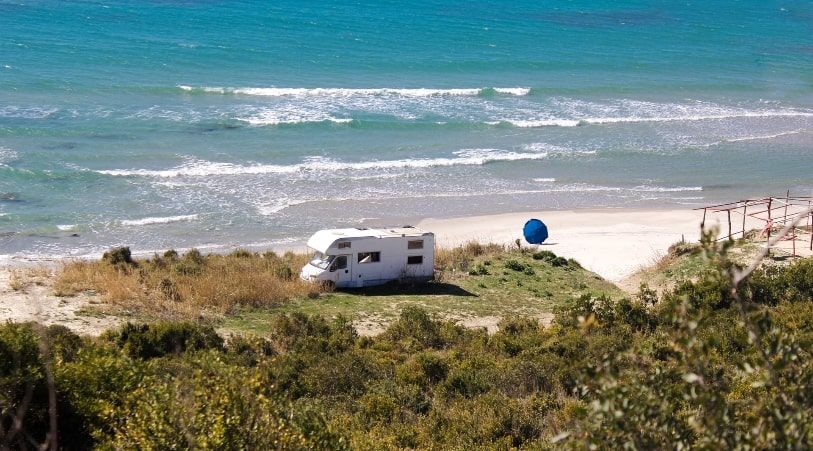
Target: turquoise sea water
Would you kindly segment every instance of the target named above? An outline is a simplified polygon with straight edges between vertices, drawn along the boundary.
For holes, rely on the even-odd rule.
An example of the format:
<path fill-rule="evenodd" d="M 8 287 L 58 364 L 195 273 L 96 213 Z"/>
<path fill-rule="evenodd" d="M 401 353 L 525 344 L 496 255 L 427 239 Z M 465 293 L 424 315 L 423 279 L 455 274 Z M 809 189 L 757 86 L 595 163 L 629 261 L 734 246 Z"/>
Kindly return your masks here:
<path fill-rule="evenodd" d="M 95 254 L 113 245 L 130 244 L 135 250 L 272 244 L 299 240 L 318 228 L 355 224 L 397 223 L 421 217 L 587 207 L 695 206 L 753 195 L 813 192 L 813 3 L 793 1 L 739 2 L 730 1 L 408 2 L 237 2 L 163 1 L 0 1 L 0 256 L 51 256 Z"/>

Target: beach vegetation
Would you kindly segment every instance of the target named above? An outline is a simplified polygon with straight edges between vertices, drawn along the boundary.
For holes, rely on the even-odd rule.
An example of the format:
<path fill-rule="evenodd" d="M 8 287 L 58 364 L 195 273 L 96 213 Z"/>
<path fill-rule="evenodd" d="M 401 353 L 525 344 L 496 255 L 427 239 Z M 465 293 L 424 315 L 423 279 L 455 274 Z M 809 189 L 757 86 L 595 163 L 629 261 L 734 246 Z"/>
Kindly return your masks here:
<path fill-rule="evenodd" d="M 269 320 L 265 336 L 221 336 L 209 325 L 186 321 L 123 325 L 96 338 L 79 337 L 63 327 L 8 323 L 0 327 L 0 439 L 9 446 L 44 443 L 51 435 L 51 419 L 55 419 L 61 448 L 253 448 L 302 449 L 488 448 L 658 448 L 667 445 L 682 448 L 808 448 L 813 442 L 813 292 L 811 259 L 757 270 L 738 283 L 734 277 L 742 267 L 727 256 L 728 248 L 709 241 L 701 252 L 712 270 L 660 294 L 643 284 L 636 295 L 619 297 L 586 293 L 560 305 L 550 325 L 521 313 L 503 318 L 492 335 L 481 328 L 466 328 L 420 307 L 407 305 L 378 336 L 359 336 L 348 317 L 279 312 Z M 540 260 L 513 255 L 493 257 L 504 266 L 511 259 L 526 265 Z M 513 276 L 531 280 L 520 271 L 508 270 Z M 56 399 L 55 416 L 48 399 Z"/>
<path fill-rule="evenodd" d="M 135 263 L 132 258 L 131 251 L 129 247 L 118 247 L 112 249 L 108 251 L 103 254 L 102 260 L 107 262 L 112 265 L 134 265 Z"/>
<path fill-rule="evenodd" d="M 241 250 L 225 255 L 205 255 L 193 249 L 181 254 L 173 250 L 134 260 L 134 264 L 111 265 L 108 260 L 67 262 L 57 272 L 53 286 L 56 295 L 67 296 L 90 292 L 96 302 L 90 308 L 100 313 L 122 316 L 127 320 L 179 320 L 204 321 L 236 332 L 265 335 L 270 319 L 280 313 L 303 312 L 331 317 L 339 315 L 349 318 L 357 326 L 362 323 L 379 332 L 397 318 L 401 309 L 408 306 L 420 307 L 442 318 L 464 318 L 491 317 L 485 327 L 494 328 L 501 317 L 521 313 L 550 319 L 555 308 L 583 294 L 618 296 L 622 291 L 578 266 L 555 267 L 542 260 L 534 260 L 530 252 L 490 244 L 468 243 L 457 248 L 439 249 L 435 281 L 425 284 L 405 283 L 355 290 L 334 291 L 331 287 L 308 284 L 299 280 L 298 271 L 308 260 L 308 256 L 291 253 L 253 253 Z M 515 271 L 507 267 L 521 268 Z"/>
<path fill-rule="evenodd" d="M 446 255 L 444 262 L 438 265 L 434 282 L 415 284 L 390 284 L 385 286 L 324 292 L 315 298 L 298 298 L 266 308 L 241 309 L 227 315 L 220 327 L 241 333 L 266 334 L 270 320 L 277 314 L 300 312 L 328 317 L 341 316 L 350 319 L 362 334 L 379 333 L 399 317 L 401 311 L 406 307 L 418 307 L 441 319 L 453 319 L 474 327 L 484 327 L 495 330 L 500 319 L 509 316 L 522 314 L 550 322 L 556 309 L 585 294 L 592 296 L 606 295 L 616 298 L 623 296 L 623 291 L 595 274 L 576 265 L 555 267 L 542 260 L 534 260 L 530 252 L 500 246 L 467 244 L 458 248 L 438 250 Z M 506 268 L 506 264 L 520 268 L 518 271 Z M 456 256 L 461 260 L 453 260 L 448 256 Z"/>
<path fill-rule="evenodd" d="M 476 242 L 469 242 L 462 245 L 451 248 L 440 248 L 436 249 L 435 260 L 435 265 L 439 270 L 452 272 L 457 271 L 461 271 L 466 272 L 473 261 L 477 258 L 484 256 L 502 254 L 508 251 L 504 245 L 494 244 L 483 244 Z"/>
<path fill-rule="evenodd" d="M 108 253 L 109 257 L 100 261 L 74 261 L 63 265 L 56 278 L 54 288 L 59 295 L 68 296 L 87 291 L 98 293 L 114 308 L 125 309 L 156 318 L 190 318 L 218 316 L 243 307 L 266 307 L 282 303 L 292 299 L 318 295 L 324 289 L 301 281 L 295 276 L 305 260 L 304 256 L 290 254 L 280 257 L 274 254 L 260 254 L 240 251 L 227 255 L 204 255 L 193 248 L 182 255 L 174 251 L 167 251 L 161 256 L 127 262 L 129 251 L 125 252 L 121 248 Z"/>

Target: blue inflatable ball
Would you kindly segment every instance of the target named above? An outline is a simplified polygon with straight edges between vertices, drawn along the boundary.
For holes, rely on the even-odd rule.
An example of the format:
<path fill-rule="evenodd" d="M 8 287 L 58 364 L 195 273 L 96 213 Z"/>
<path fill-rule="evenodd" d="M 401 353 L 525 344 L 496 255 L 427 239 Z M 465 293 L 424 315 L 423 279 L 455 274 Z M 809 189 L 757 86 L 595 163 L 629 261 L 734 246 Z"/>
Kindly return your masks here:
<path fill-rule="evenodd" d="M 548 230 L 546 225 L 539 219 L 530 219 L 525 224 L 523 230 L 524 236 L 527 242 L 531 244 L 542 244 L 548 237 Z"/>

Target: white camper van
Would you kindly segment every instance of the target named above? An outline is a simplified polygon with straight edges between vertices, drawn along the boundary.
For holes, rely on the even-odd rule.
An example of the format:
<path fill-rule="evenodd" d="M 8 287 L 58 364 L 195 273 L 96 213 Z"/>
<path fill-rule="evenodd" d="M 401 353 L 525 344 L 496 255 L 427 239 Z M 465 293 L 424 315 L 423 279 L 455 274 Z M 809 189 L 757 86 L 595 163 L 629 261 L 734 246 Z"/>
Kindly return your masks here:
<path fill-rule="evenodd" d="M 337 287 L 359 287 L 379 285 L 395 280 L 406 281 L 425 281 L 433 278 L 434 264 L 434 234 L 409 226 L 375 229 L 357 228 L 322 230 L 315 233 L 307 242 L 308 247 L 316 251 L 313 259 L 303 267 L 300 276 L 303 280 L 315 282 L 332 283 Z"/>

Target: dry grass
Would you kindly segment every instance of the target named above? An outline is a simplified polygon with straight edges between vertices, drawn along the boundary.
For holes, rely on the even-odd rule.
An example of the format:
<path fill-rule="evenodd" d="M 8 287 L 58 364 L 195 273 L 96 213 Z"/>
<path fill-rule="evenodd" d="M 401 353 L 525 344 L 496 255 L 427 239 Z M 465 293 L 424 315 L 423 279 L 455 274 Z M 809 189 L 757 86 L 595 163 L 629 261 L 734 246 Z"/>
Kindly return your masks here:
<path fill-rule="evenodd" d="M 506 246 L 497 244 L 482 244 L 475 242 L 468 242 L 466 244 L 452 248 L 437 248 L 435 258 L 435 266 L 442 271 L 460 271 L 467 272 L 472 261 L 476 258 L 485 255 L 500 254 L 506 252 Z"/>
<path fill-rule="evenodd" d="M 31 285 L 44 286 L 52 275 L 52 271 L 48 268 L 44 266 L 37 266 L 39 267 L 25 268 L 15 268 L 10 270 L 8 283 L 10 288 L 15 291 L 22 291 Z"/>
<path fill-rule="evenodd" d="M 272 253 L 260 254 L 238 251 L 228 255 L 202 255 L 194 249 L 181 257 L 169 250 L 165 255 L 130 263 L 111 263 L 110 259 L 92 262 L 80 261 L 65 264 L 57 276 L 54 286 L 57 295 L 70 296 L 85 291 L 94 291 L 102 295 L 107 302 L 118 307 L 164 318 L 193 317 L 210 314 L 227 314 L 241 307 L 265 307 L 279 304 L 291 299 L 318 295 L 322 288 L 301 281 L 298 277 L 299 270 L 307 260 L 307 256 L 288 253 L 282 257 Z"/>

